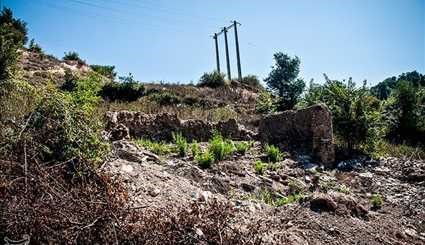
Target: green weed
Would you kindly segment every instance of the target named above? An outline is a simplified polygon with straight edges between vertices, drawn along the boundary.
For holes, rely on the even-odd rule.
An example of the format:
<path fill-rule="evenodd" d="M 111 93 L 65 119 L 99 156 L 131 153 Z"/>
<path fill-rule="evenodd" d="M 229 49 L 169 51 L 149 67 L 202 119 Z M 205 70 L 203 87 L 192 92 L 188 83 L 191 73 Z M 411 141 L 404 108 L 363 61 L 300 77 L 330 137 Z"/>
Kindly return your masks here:
<path fill-rule="evenodd" d="M 178 151 L 179 156 L 183 157 L 187 155 L 188 147 L 188 143 L 185 137 L 179 132 L 180 133 L 174 133 L 174 132 L 172 133 L 173 141 L 176 145 L 177 153 Z"/>

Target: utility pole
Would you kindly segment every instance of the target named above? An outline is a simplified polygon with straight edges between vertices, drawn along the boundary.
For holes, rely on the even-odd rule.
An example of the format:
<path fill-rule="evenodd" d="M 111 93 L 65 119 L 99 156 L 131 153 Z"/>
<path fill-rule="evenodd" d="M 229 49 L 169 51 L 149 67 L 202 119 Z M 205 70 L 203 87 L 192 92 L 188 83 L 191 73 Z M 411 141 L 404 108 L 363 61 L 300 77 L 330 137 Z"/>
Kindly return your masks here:
<path fill-rule="evenodd" d="M 218 43 L 218 36 L 216 32 L 213 37 L 213 38 L 215 41 L 215 46 L 216 56 L 217 72 L 220 73 L 220 63 Z"/>
<path fill-rule="evenodd" d="M 234 31 L 235 36 L 236 52 L 237 59 L 238 77 L 239 81 L 243 80 L 242 79 L 241 65 L 240 60 L 239 42 L 238 37 L 237 27 L 238 23 L 239 25 L 241 24 L 236 21 L 233 21 Z"/>
<path fill-rule="evenodd" d="M 228 31 L 226 27 L 223 28 L 223 29 L 225 40 L 225 50 L 226 54 L 227 70 L 227 75 L 229 80 L 231 80 L 231 75 L 230 64 L 229 53 L 228 44 L 227 33 Z"/>

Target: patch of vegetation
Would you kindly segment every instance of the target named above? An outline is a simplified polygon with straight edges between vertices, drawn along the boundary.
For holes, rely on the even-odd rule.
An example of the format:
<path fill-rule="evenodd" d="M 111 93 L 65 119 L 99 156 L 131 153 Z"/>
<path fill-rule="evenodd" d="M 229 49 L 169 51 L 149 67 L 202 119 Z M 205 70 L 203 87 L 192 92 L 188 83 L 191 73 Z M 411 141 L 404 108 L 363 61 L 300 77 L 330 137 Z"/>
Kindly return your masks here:
<path fill-rule="evenodd" d="M 265 171 L 267 168 L 267 164 L 262 162 L 261 160 L 256 160 L 258 161 L 255 161 L 254 165 L 254 169 L 256 174 L 263 175 Z"/>
<path fill-rule="evenodd" d="M 115 71 L 115 66 L 103 65 L 90 65 L 90 66 L 94 72 L 96 72 L 112 80 L 114 80 L 115 79 L 117 74 Z"/>
<path fill-rule="evenodd" d="M 260 113 L 266 114 L 275 112 L 277 110 L 276 101 L 277 101 L 273 96 L 272 94 L 266 91 L 261 91 L 256 101 L 255 110 Z"/>
<path fill-rule="evenodd" d="M 351 192 L 350 188 L 343 184 L 338 184 L 335 189 L 337 191 L 345 194 L 349 194 Z"/>
<path fill-rule="evenodd" d="M 286 205 L 293 203 L 299 202 L 305 199 L 306 197 L 304 194 L 300 193 L 294 193 L 296 194 L 291 194 L 285 197 L 281 197 L 276 199 L 274 202 L 274 206 L 278 207 Z"/>
<path fill-rule="evenodd" d="M 420 146 L 412 146 L 404 144 L 392 144 L 386 141 L 381 141 L 376 147 L 374 152 L 371 155 L 373 158 L 378 159 L 381 157 L 403 157 L 407 156 L 412 158 L 415 159 L 425 159 L 425 147 L 418 145 Z"/>
<path fill-rule="evenodd" d="M 372 207 L 374 209 L 380 209 L 382 206 L 384 202 L 384 200 L 381 194 L 377 193 L 373 193 L 375 194 L 372 194 L 370 201 L 371 201 Z"/>
<path fill-rule="evenodd" d="M 199 143 L 197 141 L 193 141 L 191 144 L 191 153 L 194 158 L 201 152 L 201 149 Z"/>
<path fill-rule="evenodd" d="M 275 63 L 269 75 L 265 80 L 266 83 L 270 91 L 276 95 L 279 99 L 277 107 L 278 110 L 281 111 L 293 109 L 297 102 L 305 87 L 305 83 L 302 79 L 298 77 L 300 70 L 300 66 L 301 60 L 297 57 L 293 58 L 286 54 L 279 52 L 274 54 Z"/>
<path fill-rule="evenodd" d="M 200 153 L 195 156 L 195 159 L 200 167 L 203 169 L 205 169 L 210 168 L 215 161 L 214 154 L 207 150 L 206 152 Z"/>
<path fill-rule="evenodd" d="M 171 92 L 166 91 L 162 91 L 160 92 L 151 94 L 149 97 L 150 97 L 152 101 L 154 101 L 160 105 L 163 106 L 172 105 L 176 105 L 181 103 L 182 102 L 180 97 L 175 94 Z"/>
<path fill-rule="evenodd" d="M 187 140 L 180 132 L 176 133 L 173 132 L 172 134 L 173 142 L 176 144 L 177 152 L 181 158 L 187 155 L 188 147 L 189 146 Z"/>
<path fill-rule="evenodd" d="M 129 75 L 124 77 L 120 77 L 120 82 L 113 81 L 108 83 L 103 86 L 100 92 L 102 98 L 107 101 L 119 101 L 128 102 L 135 101 L 142 97 L 144 94 L 145 89 L 143 85 L 139 82 L 134 79 L 131 73 Z"/>
<path fill-rule="evenodd" d="M 209 73 L 204 73 L 200 79 L 198 83 L 198 86 L 202 87 L 206 87 L 215 88 L 221 87 L 226 85 L 225 79 L 225 75 L 220 73 L 216 71 Z"/>
<path fill-rule="evenodd" d="M 260 200 L 267 204 L 275 207 L 279 207 L 293 203 L 300 202 L 302 202 L 306 197 L 306 195 L 302 193 L 289 194 L 288 196 L 283 196 L 277 193 L 274 193 L 269 190 L 266 189 L 262 189 L 254 196 L 250 198 Z"/>
<path fill-rule="evenodd" d="M 242 77 L 242 79 L 238 82 L 242 82 L 240 83 L 245 84 L 252 87 L 257 87 L 255 88 L 261 87 L 261 84 L 257 76 L 253 75 L 249 75 Z"/>
<path fill-rule="evenodd" d="M 19 54 L 18 49 L 23 47 L 27 40 L 27 32 L 26 23 L 18 19 L 14 18 L 12 11 L 8 8 L 4 8 L 1 12 L 0 17 L 0 83 L 10 79 L 16 74 L 18 68 L 17 63 L 19 58 Z"/>
<path fill-rule="evenodd" d="M 381 140 L 385 133 L 385 126 L 382 119 L 382 113 L 380 101 L 374 97 L 366 87 L 366 82 L 362 87 L 357 88 L 351 78 L 347 82 L 343 81 L 331 80 L 324 74 L 326 81 L 324 85 L 311 84 L 309 89 L 305 96 L 304 101 L 309 105 L 321 102 L 326 104 L 332 113 L 333 125 L 335 135 L 339 139 L 342 144 L 343 148 L 347 149 L 351 152 L 356 149 L 368 152 L 372 152 L 377 143 Z"/>
<path fill-rule="evenodd" d="M 81 59 L 78 53 L 74 51 L 68 51 L 70 52 L 65 52 L 63 59 L 65 61 L 76 61 L 81 64 L 85 64 L 85 61 Z"/>
<path fill-rule="evenodd" d="M 266 144 L 264 149 L 267 157 L 268 161 L 274 163 L 281 161 L 283 159 L 284 155 L 280 150 L 279 148 L 273 145 Z"/>
<path fill-rule="evenodd" d="M 170 145 L 164 142 L 159 142 L 153 141 L 149 139 L 146 139 L 142 138 L 144 139 L 137 139 L 135 142 L 136 144 L 141 146 L 154 153 L 158 155 L 166 155 L 171 153 L 173 149 L 172 148 Z"/>
<path fill-rule="evenodd" d="M 28 50 L 32 52 L 38 53 L 39 54 L 43 54 L 43 51 L 40 45 L 36 43 L 34 39 L 31 39 L 30 44 L 29 42 Z"/>
<path fill-rule="evenodd" d="M 252 146 L 253 142 L 243 141 L 242 142 L 238 142 L 234 144 L 235 146 L 236 152 L 237 152 L 242 155 L 246 155 L 245 154 Z"/>
<path fill-rule="evenodd" d="M 235 149 L 233 142 L 229 140 L 225 139 L 219 134 L 215 134 L 209 143 L 209 152 L 210 152 L 214 155 L 214 159 L 217 161 L 221 161 L 232 155 Z"/>

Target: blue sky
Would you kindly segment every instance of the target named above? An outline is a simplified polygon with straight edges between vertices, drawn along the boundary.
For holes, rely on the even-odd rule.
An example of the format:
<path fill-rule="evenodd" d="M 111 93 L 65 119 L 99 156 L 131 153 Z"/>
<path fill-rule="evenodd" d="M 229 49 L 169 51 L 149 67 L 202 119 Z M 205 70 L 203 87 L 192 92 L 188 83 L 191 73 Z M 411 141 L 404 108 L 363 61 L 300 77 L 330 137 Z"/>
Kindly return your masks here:
<path fill-rule="evenodd" d="M 341 79 L 351 77 L 358 83 L 365 79 L 373 85 L 387 77 L 414 70 L 425 73 L 425 0 L 304 0 L 300 1 L 280 0 L 209 0 L 65 0 L 0 0 L 3 6 L 12 8 L 16 16 L 28 22 L 30 38 L 34 38 L 47 53 L 62 57 L 65 51 L 75 50 L 91 64 L 114 64 L 120 74 L 133 73 L 136 78 L 145 82 L 153 81 L 182 82 L 197 81 L 203 72 L 215 70 L 215 57 L 213 39 L 209 36 L 235 19 L 242 23 L 239 29 L 242 70 L 243 74 L 256 74 L 262 79 L 266 77 L 273 63 L 272 56 L 277 51 L 299 56 L 302 62 L 301 76 L 308 82 L 312 77 L 317 82 L 323 82 L 323 73 L 327 73 L 331 79 Z M 229 34 L 229 40 L 233 76 L 237 75 L 233 34 Z M 225 71 L 224 47 L 220 47 L 222 71 Z"/>

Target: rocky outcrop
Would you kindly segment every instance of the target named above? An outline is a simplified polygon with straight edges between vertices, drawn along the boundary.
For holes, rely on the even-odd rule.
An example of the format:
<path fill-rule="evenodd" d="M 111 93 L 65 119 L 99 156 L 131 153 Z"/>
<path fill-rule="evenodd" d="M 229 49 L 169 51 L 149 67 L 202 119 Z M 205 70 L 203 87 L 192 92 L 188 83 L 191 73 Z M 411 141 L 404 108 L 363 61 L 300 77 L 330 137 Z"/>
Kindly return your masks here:
<path fill-rule="evenodd" d="M 188 140 L 208 141 L 216 131 L 222 134 L 224 137 L 236 140 L 249 140 L 254 138 L 254 133 L 246 129 L 232 118 L 226 122 L 212 123 L 200 120 L 181 120 L 174 114 L 165 113 L 159 114 L 147 114 L 139 112 L 120 111 L 118 112 L 108 112 L 106 116 L 107 118 L 107 130 L 112 141 L 123 139 L 130 137 L 143 138 L 148 138 L 158 140 L 171 140 L 173 132 L 181 132 Z"/>
<path fill-rule="evenodd" d="M 285 147 L 295 149 L 302 149 L 318 161 L 330 167 L 333 164 L 335 157 L 333 142 L 332 121 L 331 114 L 328 108 L 324 104 L 319 104 L 298 111 L 292 110 L 266 116 L 259 122 L 259 138 L 263 141 L 282 145 Z"/>

